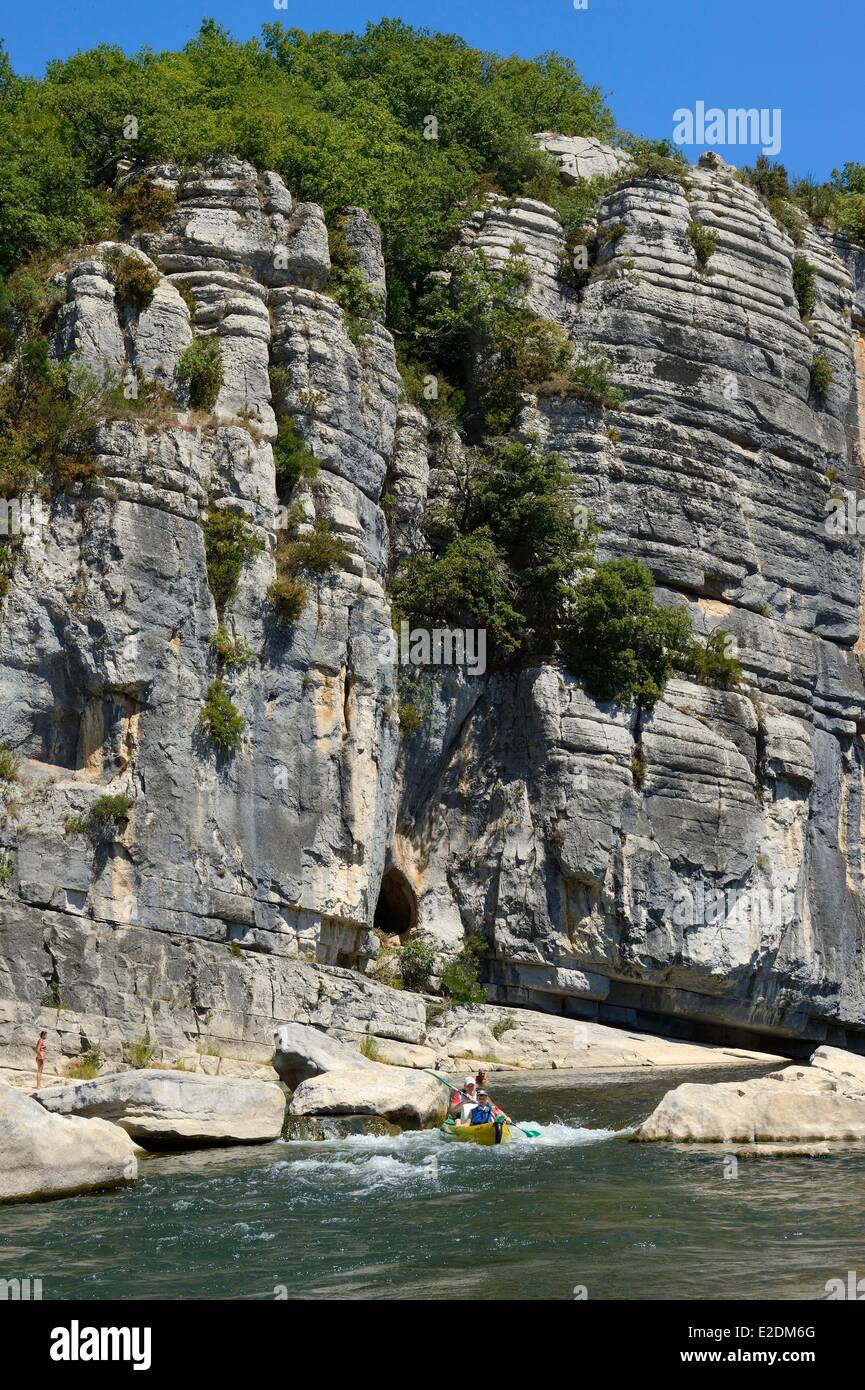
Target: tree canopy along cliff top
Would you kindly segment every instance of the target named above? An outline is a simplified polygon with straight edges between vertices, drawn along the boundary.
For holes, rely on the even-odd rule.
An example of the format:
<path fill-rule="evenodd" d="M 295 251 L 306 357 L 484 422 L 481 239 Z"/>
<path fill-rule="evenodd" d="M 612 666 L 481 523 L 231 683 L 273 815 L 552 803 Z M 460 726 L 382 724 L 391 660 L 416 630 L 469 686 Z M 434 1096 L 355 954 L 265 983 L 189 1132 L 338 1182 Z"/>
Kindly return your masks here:
<path fill-rule="evenodd" d="M 281 173 L 297 198 L 320 202 L 328 215 L 345 204 L 363 205 L 382 226 L 390 276 L 391 320 L 399 323 L 423 275 L 440 261 L 441 251 L 474 200 L 492 187 L 508 194 L 530 190 L 534 181 L 555 182 L 556 164 L 530 140 L 534 130 L 612 138 L 616 126 L 599 90 L 584 83 L 570 60 L 551 53 L 533 61 L 482 53 L 454 35 L 423 34 L 393 19 L 368 28 L 364 35 L 288 31 L 278 23 L 264 27 L 262 39 L 239 43 L 212 20 L 205 20 L 198 35 L 179 52 L 126 54 L 106 45 L 49 65 L 44 79 L 16 78 L 6 55 L 0 52 L 0 145 L 5 150 L 0 179 L 0 270 L 6 272 L 35 251 L 54 252 L 112 231 L 110 196 L 118 160 L 194 162 L 212 154 L 234 154 Z M 124 125 L 130 115 L 138 122 L 136 139 L 125 138 Z M 429 116 L 437 121 L 436 139 L 430 138 Z"/>

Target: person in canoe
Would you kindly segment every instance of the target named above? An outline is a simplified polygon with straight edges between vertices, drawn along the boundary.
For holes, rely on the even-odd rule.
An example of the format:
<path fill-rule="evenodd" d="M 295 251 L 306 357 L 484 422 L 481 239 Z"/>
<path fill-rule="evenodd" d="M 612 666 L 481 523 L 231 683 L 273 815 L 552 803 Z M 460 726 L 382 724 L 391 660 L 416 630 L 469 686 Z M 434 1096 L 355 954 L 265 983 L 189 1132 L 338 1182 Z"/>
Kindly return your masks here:
<path fill-rule="evenodd" d="M 499 1124 L 511 1121 L 510 1117 L 493 1102 L 486 1089 L 477 1089 L 478 1102 L 471 1116 L 471 1123 L 485 1123 L 494 1122 Z"/>
<path fill-rule="evenodd" d="M 453 1118 L 456 1125 L 469 1124 L 471 1115 L 477 1104 L 476 1086 L 474 1080 L 468 1075 L 464 1081 L 463 1089 L 452 1093 L 448 1112 L 449 1118 Z"/>

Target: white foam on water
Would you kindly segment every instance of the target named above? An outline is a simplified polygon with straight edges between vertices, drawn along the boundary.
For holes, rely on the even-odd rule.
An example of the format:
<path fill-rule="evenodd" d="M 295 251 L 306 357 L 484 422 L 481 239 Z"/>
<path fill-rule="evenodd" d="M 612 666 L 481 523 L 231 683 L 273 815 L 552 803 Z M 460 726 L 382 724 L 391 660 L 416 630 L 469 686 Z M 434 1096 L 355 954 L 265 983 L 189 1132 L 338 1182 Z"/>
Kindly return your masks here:
<path fill-rule="evenodd" d="M 529 1144 L 535 1147 L 551 1146 L 553 1147 L 583 1145 L 606 1141 L 617 1136 L 618 1131 L 607 1129 L 593 1129 L 560 1121 L 554 1121 L 546 1125 L 531 1121 L 519 1121 L 520 1126 L 526 1129 L 539 1130 L 539 1136 L 528 1141 L 524 1136 L 516 1136 L 522 1145 Z"/>

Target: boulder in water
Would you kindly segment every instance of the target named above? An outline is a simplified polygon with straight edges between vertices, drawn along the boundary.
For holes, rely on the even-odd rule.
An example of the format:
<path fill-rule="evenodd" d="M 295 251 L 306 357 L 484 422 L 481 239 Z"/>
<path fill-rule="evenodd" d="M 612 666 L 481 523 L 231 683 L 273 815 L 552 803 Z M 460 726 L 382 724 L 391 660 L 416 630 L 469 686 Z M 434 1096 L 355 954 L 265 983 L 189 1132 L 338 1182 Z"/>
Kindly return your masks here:
<path fill-rule="evenodd" d="M 756 1144 L 865 1139 L 865 1058 L 835 1048 L 821 1047 L 813 1054 L 808 1065 L 795 1065 L 749 1081 L 706 1084 L 684 1084 L 668 1092 L 633 1137 L 639 1141 L 664 1141 L 747 1143 Z"/>
<path fill-rule="evenodd" d="M 279 1086 L 271 1082 L 148 1069 L 102 1076 L 95 1079 L 41 1090 L 35 1097 L 46 1110 L 57 1114 L 97 1117 L 114 1122 L 144 1148 L 158 1150 L 188 1148 L 209 1145 L 267 1142 L 280 1138 L 284 1116 L 285 1098 Z"/>
<path fill-rule="evenodd" d="M 99 1119 L 65 1118 L 50 1113 L 31 1097 L 0 1082 L 0 1202 L 41 1199 L 66 1196 L 79 1192 L 113 1187 L 134 1181 L 137 1176 L 137 1160 L 134 1142 L 119 1129 Z"/>

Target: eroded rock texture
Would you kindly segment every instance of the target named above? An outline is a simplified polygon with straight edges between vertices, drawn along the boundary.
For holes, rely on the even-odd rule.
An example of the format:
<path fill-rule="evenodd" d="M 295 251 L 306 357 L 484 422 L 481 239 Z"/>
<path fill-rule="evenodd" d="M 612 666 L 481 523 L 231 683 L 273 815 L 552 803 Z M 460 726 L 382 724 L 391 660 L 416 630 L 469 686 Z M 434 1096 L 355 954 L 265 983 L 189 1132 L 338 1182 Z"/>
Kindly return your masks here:
<path fill-rule="evenodd" d="M 186 174 L 167 165 L 152 172 L 178 199 L 163 228 L 113 249 L 147 259 L 161 276 L 150 306 L 139 315 L 116 306 L 107 244 L 72 258 L 56 279 L 65 294 L 54 346 L 108 380 L 151 379 L 175 397 L 178 417 L 106 421 L 99 434 L 100 479 L 55 501 L 26 538 L 0 622 L 0 739 L 24 759 L 20 784 L 6 795 L 2 1033 L 7 1052 L 49 1010 L 64 1038 L 129 1040 L 143 1033 L 182 1052 L 184 1039 L 207 1034 L 248 1039 L 289 1018 L 338 1029 L 344 993 L 357 1013 L 381 1011 L 384 987 L 320 967 L 366 968 L 378 947 L 371 929 L 385 871 L 388 902 L 408 904 L 400 920 L 452 951 L 469 930 L 488 937 L 490 996 L 589 1018 L 726 1035 L 732 1029 L 852 1043 L 864 1032 L 859 537 L 826 531 L 829 499 L 860 484 L 863 407 L 862 252 L 806 227 L 802 252 L 817 270 L 817 307 L 803 324 L 792 286 L 793 245 L 754 193 L 716 160 L 690 171 L 688 185 L 630 176 L 616 153 L 538 137 L 582 176 L 619 171 L 621 185 L 598 204 L 599 260 L 581 295 L 561 280 L 562 228 L 552 208 L 494 197 L 466 226 L 463 244 L 499 261 L 522 246 L 537 311 L 565 327 L 578 349 L 600 345 L 611 355 L 625 404 L 606 413 L 568 396 L 527 397 L 520 426 L 569 459 L 577 499 L 601 525 L 600 555 L 637 554 L 653 569 L 661 602 L 687 605 L 701 634 L 720 626 L 734 636 L 747 679 L 732 693 L 676 679 L 649 716 L 597 704 L 563 668 L 427 678 L 428 727 L 400 748 L 386 578 L 392 557 L 417 543 L 423 510 L 445 487 L 447 454 L 463 446 L 401 400 L 391 335 L 377 322 L 359 337 L 327 291 L 330 252 L 320 208 L 296 202 L 279 177 L 228 158 Z M 271 445 L 284 412 L 325 466 L 296 493 L 305 527 L 324 517 L 349 549 L 347 566 L 311 584 L 310 604 L 294 627 L 279 626 L 265 601 L 285 510 L 277 498 Z M 196 727 L 215 663 L 216 608 L 208 585 L 201 519 L 208 504 L 242 513 L 262 542 L 222 620 L 259 658 L 225 680 L 245 720 L 242 748 L 220 758 Z M 212 414 L 191 411 L 176 369 L 194 334 L 219 336 L 225 378 Z M 379 304 L 387 297 L 378 234 L 361 209 L 345 210 L 344 233 Z M 133 805 L 115 835 L 83 836 L 73 826 L 104 793 L 126 793 Z M 718 246 L 704 272 L 687 236 L 691 221 L 715 232 Z M 425 1033 L 408 998 L 389 1037 L 417 1045 Z M 820 351 L 835 371 L 825 400 L 810 390 L 810 363 Z M 245 956 L 241 990 L 230 944 Z"/>

